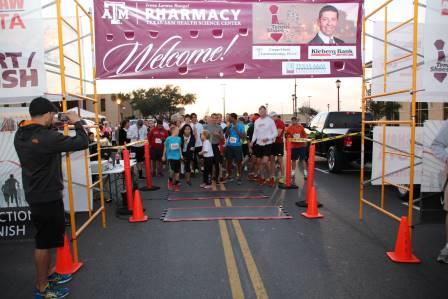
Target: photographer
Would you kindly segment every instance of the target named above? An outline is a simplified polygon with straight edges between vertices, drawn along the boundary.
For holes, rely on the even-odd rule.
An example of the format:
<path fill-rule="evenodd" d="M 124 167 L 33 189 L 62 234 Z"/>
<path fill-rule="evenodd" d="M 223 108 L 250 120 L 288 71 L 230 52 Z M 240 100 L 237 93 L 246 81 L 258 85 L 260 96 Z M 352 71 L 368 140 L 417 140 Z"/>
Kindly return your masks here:
<path fill-rule="evenodd" d="M 36 289 L 34 293 L 35 298 L 62 298 L 67 296 L 69 291 L 67 288 L 56 288 L 55 285 L 59 285 L 71 280 L 71 275 L 63 275 L 55 273 L 49 275 L 50 271 L 51 256 L 50 249 L 64 246 L 65 221 L 64 216 L 63 193 L 63 178 L 61 160 L 61 153 L 82 150 L 87 148 L 89 143 L 88 137 L 77 114 L 73 112 L 64 115 L 70 124 L 75 125 L 76 137 L 65 136 L 51 128 L 58 109 L 47 99 L 40 97 L 34 99 L 29 106 L 31 121 L 21 121 L 13 142 L 22 167 L 22 178 L 25 197 L 30 207 L 33 224 L 36 228 L 35 243 Z"/>

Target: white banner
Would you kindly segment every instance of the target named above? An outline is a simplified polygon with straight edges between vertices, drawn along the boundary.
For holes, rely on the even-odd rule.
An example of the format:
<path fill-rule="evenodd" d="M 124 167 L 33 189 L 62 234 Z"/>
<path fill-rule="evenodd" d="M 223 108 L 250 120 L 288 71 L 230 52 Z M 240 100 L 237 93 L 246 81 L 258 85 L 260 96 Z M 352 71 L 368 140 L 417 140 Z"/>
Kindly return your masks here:
<path fill-rule="evenodd" d="M 425 63 L 422 74 L 423 76 L 424 87 L 427 92 L 434 92 L 443 94 L 448 103 L 448 29 L 448 1 L 434 0 L 427 0 L 426 19 L 424 34 L 424 47 Z"/>
<path fill-rule="evenodd" d="M 444 163 L 438 159 L 432 154 L 431 145 L 438 134 L 444 123 L 444 121 L 426 121 L 424 124 L 424 141 L 423 164 L 423 170 L 421 192 L 441 192 L 442 188 L 441 188 L 446 178 L 445 167 Z"/>
<path fill-rule="evenodd" d="M 41 13 L 41 0 L 19 0 L 13 1 L 0 1 L 0 12 L 1 16 L 0 23 L 0 102 L 5 98 L 29 97 L 42 95 L 44 93 L 46 84 L 46 75 L 44 65 L 44 48 L 43 21 Z"/>
<path fill-rule="evenodd" d="M 387 60 L 387 75 L 384 79 L 384 44 L 382 40 L 384 37 L 384 22 L 375 22 L 374 27 L 373 51 L 372 68 L 372 95 L 412 88 L 412 56 L 402 59 L 401 58 L 412 53 L 413 45 L 413 24 L 409 23 L 401 28 L 392 32 L 388 35 Z M 424 50 L 423 41 L 426 37 L 424 32 L 425 28 L 424 24 L 419 24 L 418 29 L 417 51 L 418 55 L 417 60 L 418 65 L 417 70 L 417 102 L 448 102 L 448 93 L 440 90 L 428 90 L 424 78 L 427 77 L 425 70 L 426 66 L 423 55 Z M 375 99 L 377 101 L 385 101 L 408 102 L 412 100 L 410 92 L 391 96 L 380 97 Z M 389 29 L 399 24 L 391 22 L 387 24 Z M 445 88 L 448 83 L 448 78 L 444 80 Z M 444 30 L 443 26 L 437 30 L 440 31 Z M 444 48 L 448 49 L 448 43 Z M 394 63 L 390 61 L 397 59 Z M 384 90 L 384 83 L 386 83 L 386 87 Z"/>
<path fill-rule="evenodd" d="M 15 134 L 18 128 L 18 123 L 22 120 L 29 119 L 29 108 L 21 107 L 9 107 L 5 108 L 0 108 L 0 184 L 1 188 L 0 199 L 0 208 L 14 207 L 20 207 L 27 206 L 24 194 L 22 180 L 22 169 L 13 144 Z M 72 153 L 71 160 L 73 187 L 75 212 L 88 211 L 87 195 L 84 158 L 83 151 Z M 64 205 L 67 212 L 69 208 L 68 201 L 66 167 L 65 158 L 62 158 L 62 164 L 64 179 Z M 89 161 L 88 176 L 91 185 L 90 161 Z M 92 197 L 92 189 L 90 193 Z"/>
<path fill-rule="evenodd" d="M 400 156 L 398 155 L 386 154 L 385 159 L 385 175 L 397 171 L 397 173 L 386 177 L 386 180 L 396 184 L 401 184 L 408 185 L 409 183 L 410 166 L 409 157 Z M 410 151 L 411 131 L 410 127 L 387 127 L 386 132 L 386 145 L 396 148 L 409 153 Z M 382 145 L 374 142 L 373 147 L 372 166 L 371 179 L 381 177 L 382 171 Z M 422 165 L 414 167 L 414 184 L 420 184 L 421 182 Z M 383 127 L 374 127 L 374 140 L 383 143 Z M 416 127 L 416 142 L 421 144 L 423 140 L 423 127 Z M 421 157 L 423 152 L 422 146 L 415 145 L 415 155 Z M 381 185 L 381 179 L 373 180 L 372 185 Z M 386 147 L 386 152 L 399 152 L 392 149 Z M 415 157 L 415 163 L 421 162 L 421 159 Z"/>

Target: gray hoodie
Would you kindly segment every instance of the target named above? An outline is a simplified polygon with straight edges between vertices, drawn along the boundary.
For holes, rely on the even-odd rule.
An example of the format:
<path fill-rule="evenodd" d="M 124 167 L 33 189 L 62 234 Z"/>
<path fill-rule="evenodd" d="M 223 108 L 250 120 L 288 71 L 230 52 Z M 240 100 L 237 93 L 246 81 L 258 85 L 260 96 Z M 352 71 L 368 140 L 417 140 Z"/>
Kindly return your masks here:
<path fill-rule="evenodd" d="M 445 121 L 441 129 L 431 145 L 431 149 L 435 157 L 446 163 L 448 163 L 448 153 L 446 149 L 448 148 L 448 121 Z"/>

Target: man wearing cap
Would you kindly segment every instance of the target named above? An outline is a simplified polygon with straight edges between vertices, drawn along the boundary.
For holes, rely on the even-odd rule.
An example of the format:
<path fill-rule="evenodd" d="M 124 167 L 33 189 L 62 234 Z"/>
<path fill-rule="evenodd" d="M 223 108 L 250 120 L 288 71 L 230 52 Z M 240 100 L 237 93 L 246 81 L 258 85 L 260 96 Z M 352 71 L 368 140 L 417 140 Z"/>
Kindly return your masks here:
<path fill-rule="evenodd" d="M 153 128 L 151 130 L 148 134 L 148 139 L 150 146 L 150 155 L 153 169 L 152 173 L 153 177 L 158 175 L 163 176 L 162 171 L 162 159 L 164 148 L 164 143 L 168 136 L 168 131 L 164 129 L 162 119 L 157 119 L 157 125 Z"/>
<path fill-rule="evenodd" d="M 32 221 L 36 229 L 35 241 L 36 245 L 35 253 L 36 279 L 36 287 L 34 294 L 34 298 L 62 298 L 67 296 L 69 292 L 67 288 L 58 288 L 54 286 L 62 284 L 71 280 L 71 276 L 54 273 L 49 275 L 50 271 L 51 256 L 50 249 L 64 246 L 65 222 L 63 200 L 63 180 L 61 160 L 61 153 L 82 150 L 88 148 L 89 140 L 87 135 L 77 114 L 73 112 L 67 114 L 69 124 L 74 124 L 76 135 L 72 137 L 66 136 L 51 128 L 55 116 L 58 110 L 48 99 L 40 97 L 35 99 L 30 103 L 29 110 L 31 120 L 21 122 L 14 138 L 14 145 L 22 167 L 22 178 L 26 201 L 30 205 Z"/>
<path fill-rule="evenodd" d="M 136 124 L 133 124 L 129 129 L 127 133 L 127 138 L 133 143 L 139 141 L 143 141 L 147 139 L 147 128 L 144 124 L 143 120 L 139 119 Z M 134 152 L 137 163 L 137 167 L 140 179 L 143 179 L 143 173 L 144 151 L 144 143 L 139 143 L 131 146 L 131 152 Z"/>

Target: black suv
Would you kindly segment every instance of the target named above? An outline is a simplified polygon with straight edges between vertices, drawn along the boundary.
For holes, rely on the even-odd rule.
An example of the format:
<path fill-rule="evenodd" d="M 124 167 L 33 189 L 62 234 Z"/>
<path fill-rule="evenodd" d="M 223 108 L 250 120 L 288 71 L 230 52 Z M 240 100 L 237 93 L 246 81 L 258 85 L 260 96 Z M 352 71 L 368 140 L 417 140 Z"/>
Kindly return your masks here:
<path fill-rule="evenodd" d="M 361 120 L 362 116 L 361 112 L 340 111 L 342 112 L 323 112 L 319 113 L 312 119 L 309 127 L 311 136 L 314 136 L 315 139 L 319 139 L 344 135 L 351 133 L 361 132 Z M 327 158 L 329 171 L 334 173 L 339 172 L 345 168 L 353 161 L 360 161 L 361 157 L 361 136 L 356 135 L 316 144 L 316 155 Z M 372 142 L 365 139 L 365 162 L 371 161 L 372 151 Z M 366 136 L 372 138 L 371 126 L 366 126 Z M 366 114 L 366 120 L 371 120 L 373 119 L 371 114 Z"/>

